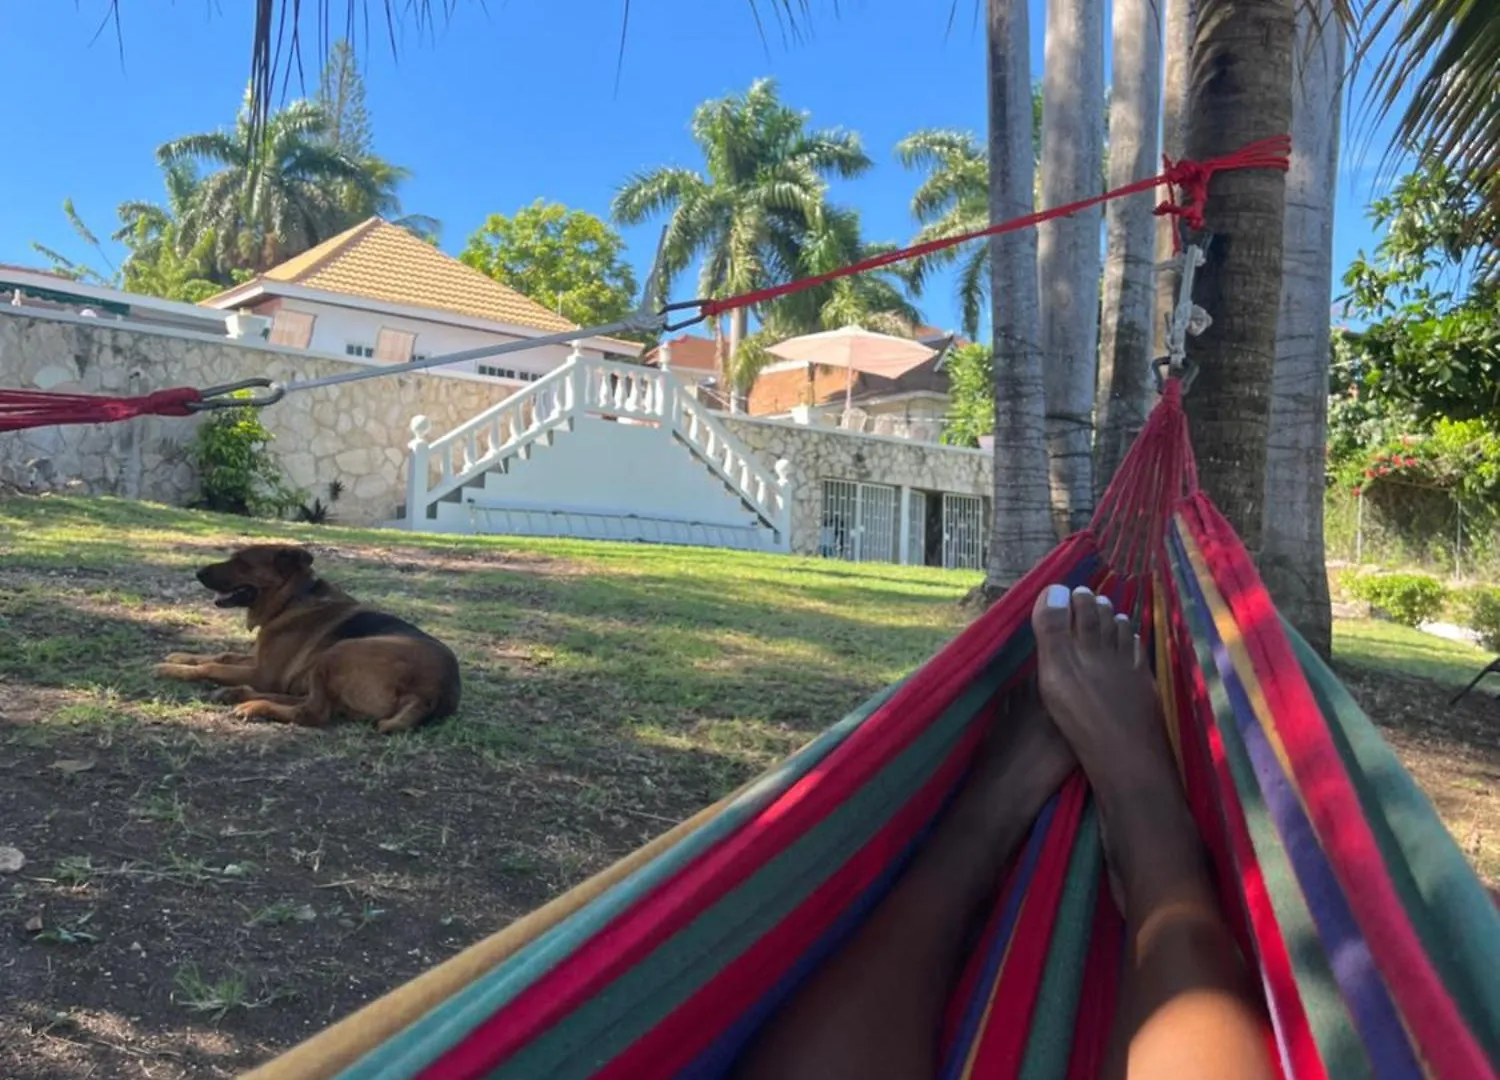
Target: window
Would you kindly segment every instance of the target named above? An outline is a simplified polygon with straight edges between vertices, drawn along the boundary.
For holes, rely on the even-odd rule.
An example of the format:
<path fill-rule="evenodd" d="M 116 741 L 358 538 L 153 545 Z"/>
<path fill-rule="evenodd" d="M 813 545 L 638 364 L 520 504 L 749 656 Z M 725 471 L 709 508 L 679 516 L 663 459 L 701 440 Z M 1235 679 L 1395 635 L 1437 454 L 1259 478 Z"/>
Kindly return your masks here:
<path fill-rule="evenodd" d="M 356 343 L 346 343 L 345 349 L 346 355 L 350 356 L 368 358 L 374 358 L 375 351 L 373 346 Z"/>
<path fill-rule="evenodd" d="M 511 381 L 524 382 L 535 382 L 542 376 L 538 373 L 518 369 L 496 366 L 481 363 L 477 365 L 477 370 L 480 374 Z"/>

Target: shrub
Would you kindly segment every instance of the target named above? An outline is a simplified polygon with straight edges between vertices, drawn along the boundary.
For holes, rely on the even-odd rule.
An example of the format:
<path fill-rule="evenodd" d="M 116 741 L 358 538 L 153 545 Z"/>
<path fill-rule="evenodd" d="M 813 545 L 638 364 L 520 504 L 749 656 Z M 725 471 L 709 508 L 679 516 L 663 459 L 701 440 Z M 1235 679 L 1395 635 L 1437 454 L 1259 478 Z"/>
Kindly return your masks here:
<path fill-rule="evenodd" d="M 1476 587 L 1464 591 L 1457 599 L 1456 607 L 1460 617 L 1469 627 L 1477 632 L 1484 647 L 1493 651 L 1500 651 L 1500 589 L 1488 587 Z"/>
<path fill-rule="evenodd" d="M 283 482 L 279 463 L 269 447 L 272 437 L 253 408 L 233 408 L 212 413 L 198 429 L 192 451 L 193 462 L 200 474 L 201 506 L 214 511 L 255 516 L 278 516 L 298 505 L 300 497 Z"/>
<path fill-rule="evenodd" d="M 1448 592 L 1441 583 L 1431 577 L 1415 574 L 1389 574 L 1353 577 L 1349 582 L 1350 591 L 1392 620 L 1407 626 L 1415 627 L 1441 613 Z"/>

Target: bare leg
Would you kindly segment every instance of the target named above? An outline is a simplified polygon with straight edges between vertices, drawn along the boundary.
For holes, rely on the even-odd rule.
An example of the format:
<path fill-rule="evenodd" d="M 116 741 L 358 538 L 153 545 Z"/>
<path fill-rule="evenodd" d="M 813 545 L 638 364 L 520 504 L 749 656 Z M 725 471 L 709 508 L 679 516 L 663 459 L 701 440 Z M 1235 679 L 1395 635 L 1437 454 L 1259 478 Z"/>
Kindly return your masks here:
<path fill-rule="evenodd" d="M 897 885 L 848 944 L 813 976 L 770 1022 L 740 1062 L 735 1075 L 740 1080 L 882 1080 L 919 1080 L 936 1074 L 942 1014 L 963 965 L 963 951 L 974 923 L 984 914 L 1006 861 L 1019 845 L 1041 807 L 1075 767 L 1073 757 L 1044 713 L 1030 702 L 997 724 L 959 795 Z"/>
<path fill-rule="evenodd" d="M 1049 712 L 1074 750 L 1094 790 L 1106 831 L 1106 853 L 1123 896 L 1128 931 L 1127 966 L 1107 1076 L 1143 1080 L 1174 1080 L 1186 1076 L 1210 1076 L 1220 1080 L 1258 1080 L 1273 1077 L 1256 993 L 1216 901 L 1201 843 L 1183 794 L 1161 723 L 1152 682 L 1142 666 L 1138 644 L 1127 619 L 1088 591 L 1051 585 L 1039 598 L 1032 617 L 1038 645 L 1040 687 Z"/>

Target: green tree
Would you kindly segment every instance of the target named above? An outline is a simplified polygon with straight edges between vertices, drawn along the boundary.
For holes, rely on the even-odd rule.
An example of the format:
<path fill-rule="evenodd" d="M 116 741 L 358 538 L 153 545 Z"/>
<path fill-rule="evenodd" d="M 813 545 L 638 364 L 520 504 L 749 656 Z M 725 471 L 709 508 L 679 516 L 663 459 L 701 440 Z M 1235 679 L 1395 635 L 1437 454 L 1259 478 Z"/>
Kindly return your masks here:
<path fill-rule="evenodd" d="M 994 400 L 993 349 L 986 344 L 974 343 L 953 349 L 944 366 L 949 378 L 950 404 L 941 441 L 950 445 L 978 447 L 980 437 L 994 432 L 995 413 Z"/>
<path fill-rule="evenodd" d="M 180 242 L 193 245 L 212 232 L 216 274 L 226 281 L 237 271 L 262 271 L 344 230 L 371 212 L 391 213 L 400 207 L 395 191 L 405 172 L 369 154 L 357 159 L 328 141 L 330 114 L 314 101 L 296 101 L 270 116 L 258 130 L 251 129 L 248 101 L 233 129 L 185 136 L 159 146 L 156 158 L 167 171 L 187 164 L 212 169 L 201 173 L 190 200 L 179 216 Z"/>
<path fill-rule="evenodd" d="M 1389 195 L 1372 203 L 1371 216 L 1385 231 L 1372 257 L 1360 252 L 1344 277 L 1350 311 L 1365 324 L 1362 330 L 1345 332 L 1342 347 L 1351 351 L 1347 371 L 1367 405 L 1409 412 L 1425 422 L 1441 416 L 1458 420 L 1481 419 L 1500 430 L 1500 282 L 1481 273 L 1488 241 L 1471 228 L 1480 207 L 1474 184 L 1439 166 L 1401 178 Z"/>
<path fill-rule="evenodd" d="M 194 246 L 179 245 L 176 223 L 168 210 L 155 204 L 140 202 L 124 203 L 116 210 L 122 225 L 110 238 L 126 247 L 128 254 L 119 267 L 113 266 L 94 232 L 83 222 L 71 199 L 64 199 L 63 210 L 76 235 L 111 269 L 106 273 L 70 259 L 34 240 L 32 247 L 50 260 L 53 272 L 75 280 L 86 281 L 139 294 L 195 303 L 221 290 L 222 286 L 212 278 L 212 234 L 206 235 Z"/>
<path fill-rule="evenodd" d="M 325 137 L 330 144 L 357 160 L 372 152 L 372 136 L 364 82 L 353 47 L 347 39 L 339 39 L 332 44 L 322 69 L 316 101 L 328 115 L 328 125 Z"/>
<path fill-rule="evenodd" d="M 973 232 L 990 224 L 988 151 L 972 133 L 948 129 L 923 129 L 901 140 L 895 149 L 899 162 L 908 169 L 925 173 L 912 199 L 911 210 L 919 225 L 913 244 Z M 989 245 L 983 241 L 975 241 L 914 261 L 914 283 L 920 288 L 936 269 L 958 264 L 956 294 L 960 306 L 963 332 L 976 338 L 988 295 Z M 1041 88 L 1035 85 L 1032 96 L 1034 166 L 1039 166 L 1042 112 Z"/>
<path fill-rule="evenodd" d="M 624 241 L 608 223 L 585 211 L 539 200 L 510 217 L 493 213 L 469 238 L 460 261 L 511 287 L 583 327 L 618 320 L 631 310 L 637 284 L 624 256 Z"/>
<path fill-rule="evenodd" d="M 637 224 L 669 214 L 663 270 L 670 279 L 701 258 L 698 295 L 719 298 L 790 278 L 796 267 L 786 261 L 826 212 L 828 177 L 851 178 L 862 173 L 871 165 L 856 134 L 836 129 L 808 130 L 808 115 L 779 101 L 774 81 L 761 79 L 746 92 L 701 104 L 695 111 L 689 129 L 705 160 L 704 172 L 666 166 L 630 177 L 613 200 L 612 215 L 623 224 Z M 742 309 L 730 315 L 727 360 L 732 372 L 748 330 L 749 312 Z"/>
<path fill-rule="evenodd" d="M 763 326 L 781 337 L 859 325 L 871 330 L 910 337 L 923 318 L 910 297 L 915 288 L 913 271 L 907 265 L 899 264 L 839 279 L 774 301 L 763 314 Z M 859 213 L 849 208 L 826 205 L 806 233 L 782 238 L 786 244 L 778 261 L 793 268 L 796 277 L 816 276 L 895 249 L 893 244 L 869 242 L 863 238 Z"/>
<path fill-rule="evenodd" d="M 989 222 L 989 170 L 986 150 L 971 133 L 937 129 L 915 132 L 897 144 L 897 156 L 904 167 L 927 172 L 912 199 L 911 211 L 921 225 L 912 242 L 921 243 L 983 229 Z M 977 337 L 988 290 L 989 246 L 981 240 L 930 255 L 915 263 L 922 280 L 940 266 L 958 264 L 956 291 L 965 335 Z"/>

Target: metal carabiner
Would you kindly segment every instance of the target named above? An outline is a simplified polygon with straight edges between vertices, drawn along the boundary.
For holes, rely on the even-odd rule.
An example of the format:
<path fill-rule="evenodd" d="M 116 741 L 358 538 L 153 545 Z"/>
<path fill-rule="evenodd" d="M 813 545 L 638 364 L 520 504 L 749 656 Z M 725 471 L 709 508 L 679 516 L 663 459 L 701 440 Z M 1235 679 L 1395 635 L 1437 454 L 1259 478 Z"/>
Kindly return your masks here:
<path fill-rule="evenodd" d="M 200 391 L 200 400 L 185 404 L 189 411 L 198 412 L 241 407 L 261 408 L 279 402 L 285 395 L 285 387 L 265 377 L 255 377 L 233 383 L 206 388 Z M 240 391 L 265 387 L 269 392 L 262 396 L 231 397 Z"/>

